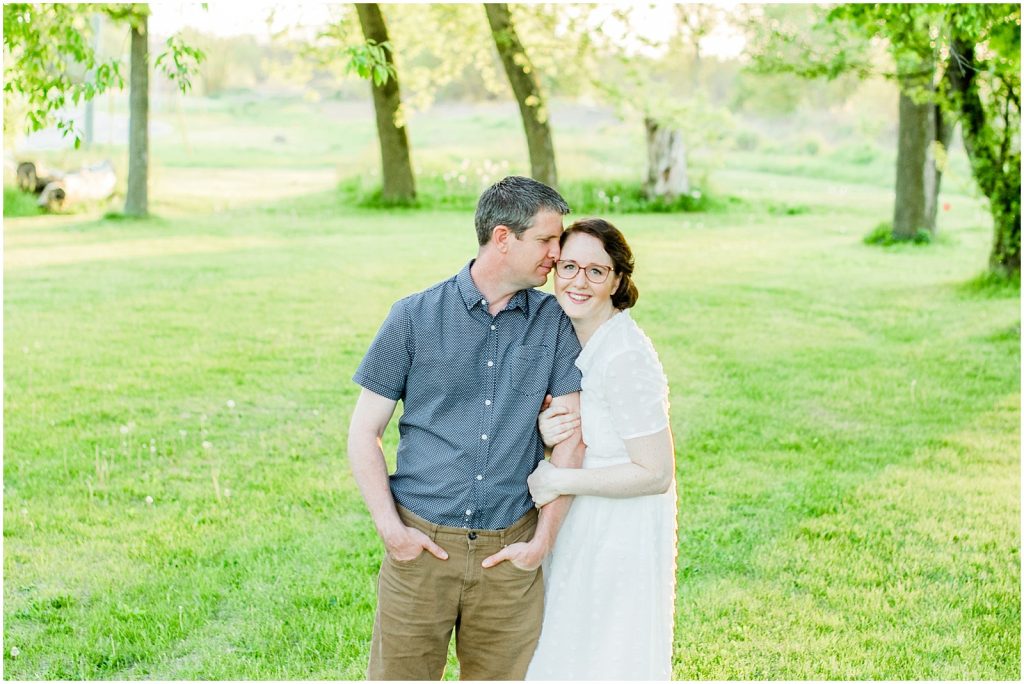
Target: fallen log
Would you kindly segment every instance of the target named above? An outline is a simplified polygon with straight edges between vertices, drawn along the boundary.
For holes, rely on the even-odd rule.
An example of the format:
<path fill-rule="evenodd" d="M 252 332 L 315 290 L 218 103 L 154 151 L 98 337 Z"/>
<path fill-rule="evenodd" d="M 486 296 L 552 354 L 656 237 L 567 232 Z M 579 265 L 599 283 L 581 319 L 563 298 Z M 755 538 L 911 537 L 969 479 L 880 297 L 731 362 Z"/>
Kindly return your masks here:
<path fill-rule="evenodd" d="M 31 193 L 38 194 L 50 183 L 61 179 L 65 174 L 61 171 L 50 168 L 38 162 L 20 162 L 16 168 L 17 184 L 20 189 Z"/>
<path fill-rule="evenodd" d="M 116 184 L 116 176 L 111 162 L 105 161 L 99 164 L 64 174 L 62 178 L 51 181 L 43 188 L 38 201 L 38 205 L 49 211 L 60 211 L 73 204 L 106 199 L 112 195 Z"/>

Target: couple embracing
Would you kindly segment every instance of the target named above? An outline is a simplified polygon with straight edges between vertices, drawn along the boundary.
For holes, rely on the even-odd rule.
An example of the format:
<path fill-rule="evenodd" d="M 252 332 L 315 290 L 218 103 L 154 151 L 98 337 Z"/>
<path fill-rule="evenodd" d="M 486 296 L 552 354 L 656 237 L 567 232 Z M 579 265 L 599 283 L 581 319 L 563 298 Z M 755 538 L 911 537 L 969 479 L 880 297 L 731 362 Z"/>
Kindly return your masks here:
<path fill-rule="evenodd" d="M 348 447 L 352 471 L 386 549 L 379 577 L 368 677 L 379 680 L 436 680 L 442 677 L 453 629 L 462 680 L 670 679 L 675 575 L 676 517 L 673 444 L 669 425 L 667 380 L 651 342 L 628 314 L 639 294 L 631 279 L 634 258 L 621 232 L 605 220 L 585 218 L 562 230 L 568 204 L 553 188 L 524 177 L 506 177 L 480 195 L 475 220 L 480 251 L 456 276 L 395 303 L 353 378 L 363 388 L 352 415 Z M 389 476 L 380 440 L 401 399 L 396 471 Z M 553 270 L 555 297 L 535 290 Z"/>

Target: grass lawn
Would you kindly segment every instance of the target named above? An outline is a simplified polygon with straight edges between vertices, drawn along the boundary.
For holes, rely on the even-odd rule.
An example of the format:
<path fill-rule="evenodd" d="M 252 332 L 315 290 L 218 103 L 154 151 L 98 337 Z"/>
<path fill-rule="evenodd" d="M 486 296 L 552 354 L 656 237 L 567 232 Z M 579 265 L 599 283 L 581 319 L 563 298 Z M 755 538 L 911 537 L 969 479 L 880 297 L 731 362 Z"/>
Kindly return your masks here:
<path fill-rule="evenodd" d="M 232 162 L 213 169 L 204 157 L 192 167 L 170 164 L 154 169 L 156 220 L 103 220 L 98 213 L 4 219 L 4 674 L 10 679 L 361 679 L 365 673 L 381 547 L 345 462 L 346 427 L 357 391 L 350 377 L 393 300 L 453 274 L 475 251 L 471 211 L 370 211 L 339 204 L 331 169 L 253 169 Z M 745 202 L 718 213 L 615 216 L 636 250 L 640 298 L 634 316 L 656 344 L 670 381 L 680 497 L 674 676 L 684 679 L 1019 679 L 1020 673 L 1020 289 L 968 285 L 986 265 L 991 223 L 979 201 L 951 186 L 940 239 L 927 247 L 867 247 L 860 238 L 892 211 L 889 180 L 822 175 L 826 166 L 775 163 L 747 155 L 715 172 L 714 182 Z M 384 448 L 392 453 L 398 437 L 393 420 Z M 779 201 L 801 208 L 795 213 L 773 211 Z"/>

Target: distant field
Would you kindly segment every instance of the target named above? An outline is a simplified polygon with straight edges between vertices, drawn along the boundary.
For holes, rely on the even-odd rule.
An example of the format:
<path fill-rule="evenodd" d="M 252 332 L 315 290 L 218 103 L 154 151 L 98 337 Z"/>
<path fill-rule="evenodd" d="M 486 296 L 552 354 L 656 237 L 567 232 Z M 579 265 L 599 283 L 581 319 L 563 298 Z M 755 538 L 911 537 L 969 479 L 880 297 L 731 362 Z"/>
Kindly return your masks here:
<path fill-rule="evenodd" d="M 359 679 L 364 676 L 381 547 L 344 461 L 347 426 L 356 391 L 350 377 L 393 299 L 452 275 L 475 251 L 471 211 L 378 211 L 348 207 L 334 189 L 339 181 L 374 167 L 376 151 L 369 115 L 235 104 L 201 114 L 189 112 L 188 148 L 170 135 L 154 142 L 154 220 L 103 220 L 101 206 L 77 215 L 4 219 L 4 670 L 6 679 Z M 891 157 L 837 164 L 835 148 L 818 155 L 730 151 L 711 175 L 712 190 L 743 202 L 713 213 L 615 215 L 636 250 L 640 300 L 634 315 L 656 344 L 670 381 L 680 498 L 674 677 L 681 679 L 1019 679 L 1020 675 L 1020 290 L 968 284 L 986 265 L 992 222 L 970 188 L 961 156 L 949 172 L 939 241 L 926 247 L 870 248 L 860 238 L 891 213 Z M 442 174 L 462 165 L 525 171 L 519 130 L 501 107 L 414 118 L 414 155 L 426 172 Z M 564 129 L 563 178 L 581 182 L 628 178 L 643 162 L 638 130 L 580 109 L 578 127 Z M 384 448 L 392 453 L 398 436 L 393 421 Z"/>

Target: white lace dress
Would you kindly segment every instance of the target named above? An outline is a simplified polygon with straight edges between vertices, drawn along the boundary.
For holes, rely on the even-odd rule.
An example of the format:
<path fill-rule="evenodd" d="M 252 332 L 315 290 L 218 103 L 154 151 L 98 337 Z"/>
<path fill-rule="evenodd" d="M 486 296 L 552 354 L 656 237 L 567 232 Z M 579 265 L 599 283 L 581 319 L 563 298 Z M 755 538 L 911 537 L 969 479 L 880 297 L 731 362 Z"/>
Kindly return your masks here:
<path fill-rule="evenodd" d="M 671 678 L 676 546 L 676 489 L 674 483 L 666 494 L 626 498 L 576 496 L 544 567 L 545 608 L 541 638 L 527 674 L 527 680 L 667 680 Z M 587 447 L 583 468 L 598 468 L 629 462 L 624 440 L 654 434 L 668 427 L 668 385 L 660 361 L 649 339 L 625 311 L 612 317 L 595 332 L 576 361 L 583 374 L 581 405 L 583 437 Z"/>

